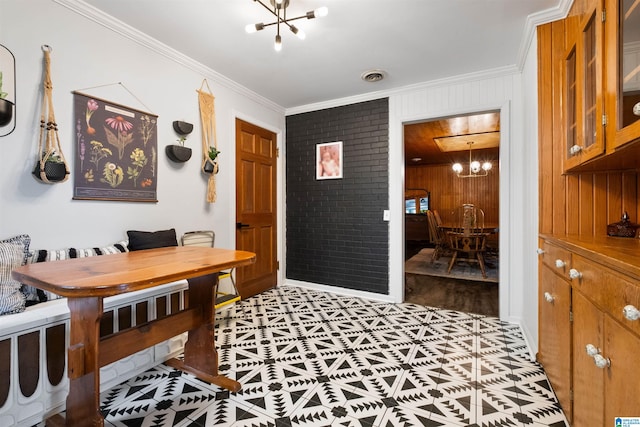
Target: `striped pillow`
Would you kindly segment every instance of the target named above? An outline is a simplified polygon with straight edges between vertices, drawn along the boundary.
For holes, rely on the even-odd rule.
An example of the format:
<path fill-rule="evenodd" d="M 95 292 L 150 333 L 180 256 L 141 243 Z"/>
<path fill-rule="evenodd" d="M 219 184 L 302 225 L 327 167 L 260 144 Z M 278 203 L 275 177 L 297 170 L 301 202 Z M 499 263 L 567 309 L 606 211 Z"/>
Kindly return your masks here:
<path fill-rule="evenodd" d="M 128 242 L 124 240 L 108 246 L 81 249 L 73 248 L 69 248 L 54 250 L 33 250 L 30 257 L 27 259 L 27 263 L 51 262 L 68 259 L 79 258 L 128 252 L 127 246 Z M 27 305 L 33 305 L 42 302 L 62 298 L 60 295 L 28 285 L 23 285 L 22 290 L 26 297 Z"/>
<path fill-rule="evenodd" d="M 0 315 L 17 313 L 25 310 L 25 296 L 20 292 L 21 284 L 12 278 L 11 274 L 14 269 L 22 265 L 25 257 L 24 252 L 24 245 L 16 243 L 0 243 Z"/>

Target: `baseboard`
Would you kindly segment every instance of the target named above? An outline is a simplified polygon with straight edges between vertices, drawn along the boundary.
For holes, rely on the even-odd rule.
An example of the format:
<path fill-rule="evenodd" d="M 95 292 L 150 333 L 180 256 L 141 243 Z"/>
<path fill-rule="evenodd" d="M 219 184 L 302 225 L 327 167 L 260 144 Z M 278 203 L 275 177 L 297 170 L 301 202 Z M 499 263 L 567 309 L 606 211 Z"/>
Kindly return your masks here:
<path fill-rule="evenodd" d="M 387 295 L 344 288 L 302 281 L 287 279 L 285 279 L 284 283 L 278 286 L 290 286 L 333 293 L 346 296 L 355 297 L 391 303 L 395 303 L 393 299 L 390 295 Z"/>
<path fill-rule="evenodd" d="M 522 321 L 522 319 L 517 319 L 514 323 L 518 324 L 522 331 L 524 340 L 526 345 L 529 350 L 530 356 L 532 361 L 536 361 L 536 355 L 538 351 L 537 343 L 537 339 L 535 337 Z"/>

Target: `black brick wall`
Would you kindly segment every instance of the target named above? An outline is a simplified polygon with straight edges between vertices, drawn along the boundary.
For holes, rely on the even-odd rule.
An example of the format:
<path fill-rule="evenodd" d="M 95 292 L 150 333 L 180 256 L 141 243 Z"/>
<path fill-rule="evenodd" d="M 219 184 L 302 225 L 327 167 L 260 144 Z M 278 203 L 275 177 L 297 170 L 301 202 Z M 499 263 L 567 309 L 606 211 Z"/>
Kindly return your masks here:
<path fill-rule="evenodd" d="M 388 294 L 388 222 L 383 221 L 383 210 L 388 209 L 388 101 L 387 98 L 345 106 L 288 116 L 286 124 L 286 278 L 381 294 Z M 343 179 L 315 180 L 316 144 L 343 141 Z"/>

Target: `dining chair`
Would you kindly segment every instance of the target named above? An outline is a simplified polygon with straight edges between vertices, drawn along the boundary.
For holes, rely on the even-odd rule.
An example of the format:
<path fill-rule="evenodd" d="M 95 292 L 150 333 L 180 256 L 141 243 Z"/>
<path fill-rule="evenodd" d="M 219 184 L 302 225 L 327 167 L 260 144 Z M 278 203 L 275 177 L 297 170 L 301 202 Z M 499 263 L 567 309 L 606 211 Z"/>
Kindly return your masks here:
<path fill-rule="evenodd" d="M 218 277 L 219 281 L 229 278 L 232 285 L 228 287 L 220 286 L 220 281 L 217 289 L 214 308 L 217 309 L 240 300 L 241 298 L 236 286 L 234 276 L 234 270 L 233 268 L 229 271 L 220 271 Z M 215 239 L 215 233 L 211 230 L 204 230 L 200 231 L 193 231 L 185 232 L 181 239 L 181 245 L 187 246 L 214 247 Z"/>
<path fill-rule="evenodd" d="M 451 231 L 447 233 L 449 240 L 450 249 L 452 250 L 452 256 L 448 268 L 449 275 L 459 256 L 463 256 L 469 261 L 477 261 L 481 271 L 483 278 L 487 278 L 485 264 L 484 255 L 486 251 L 486 241 L 488 233 L 463 233 Z"/>
<path fill-rule="evenodd" d="M 433 214 L 436 221 L 437 226 L 440 227 L 444 224 L 443 223 L 439 213 L 437 210 L 432 210 Z"/>
<path fill-rule="evenodd" d="M 452 231 L 463 233 L 480 233 L 484 231 L 484 211 L 472 204 L 464 204 L 453 210 L 454 226 Z"/>
<path fill-rule="evenodd" d="M 472 204 L 463 204 L 454 211 L 454 227 L 447 234 L 449 244 L 452 254 L 448 269 L 449 275 L 459 257 L 464 257 L 469 261 L 476 261 L 480 268 L 483 278 L 487 278 L 486 273 L 484 254 L 485 255 L 487 248 L 487 238 L 489 234 L 484 231 L 484 211 Z"/>
<path fill-rule="evenodd" d="M 444 231 L 437 223 L 436 217 L 433 211 L 427 209 L 426 213 L 429 230 L 430 241 L 434 245 L 434 249 L 431 260 L 432 264 L 436 260 L 447 251 L 448 247 L 448 239 Z"/>

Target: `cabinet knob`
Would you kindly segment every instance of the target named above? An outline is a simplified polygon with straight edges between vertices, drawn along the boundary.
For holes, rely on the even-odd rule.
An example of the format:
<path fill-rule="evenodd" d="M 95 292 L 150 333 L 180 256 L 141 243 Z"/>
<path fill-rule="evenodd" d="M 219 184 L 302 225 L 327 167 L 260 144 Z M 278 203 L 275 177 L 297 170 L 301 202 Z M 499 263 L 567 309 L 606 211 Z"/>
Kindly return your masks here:
<path fill-rule="evenodd" d="M 538 247 L 536 251 L 538 255 L 541 255 L 545 253 L 545 251 L 543 249 L 539 248 Z"/>
<path fill-rule="evenodd" d="M 596 367 L 603 369 L 611 366 L 611 362 L 609 358 L 606 358 L 599 354 L 597 354 L 593 356 Z"/>
<path fill-rule="evenodd" d="M 575 279 L 579 279 L 582 278 L 582 273 L 577 270 L 572 268 L 569 272 L 569 276 L 571 280 Z"/>
<path fill-rule="evenodd" d="M 545 292 L 544 295 L 545 300 L 549 303 L 553 303 L 554 302 L 554 298 L 549 292 Z"/>
<path fill-rule="evenodd" d="M 640 310 L 634 306 L 632 305 L 628 305 L 623 308 L 623 312 L 624 316 L 627 320 L 634 321 L 640 319 Z"/>
<path fill-rule="evenodd" d="M 566 264 L 563 260 L 559 259 L 556 259 L 555 264 L 557 268 L 563 268 Z"/>
<path fill-rule="evenodd" d="M 588 356 L 593 357 L 598 354 L 599 354 L 599 349 L 593 345 L 591 344 L 587 344 L 586 347 L 586 352 Z"/>
<path fill-rule="evenodd" d="M 573 145 L 569 150 L 571 155 L 574 155 L 578 153 L 582 150 L 582 147 L 578 145 Z"/>

